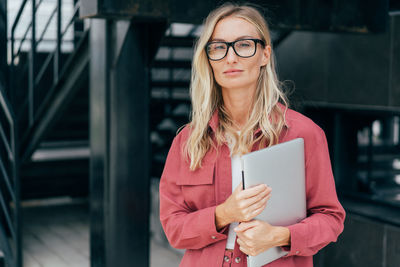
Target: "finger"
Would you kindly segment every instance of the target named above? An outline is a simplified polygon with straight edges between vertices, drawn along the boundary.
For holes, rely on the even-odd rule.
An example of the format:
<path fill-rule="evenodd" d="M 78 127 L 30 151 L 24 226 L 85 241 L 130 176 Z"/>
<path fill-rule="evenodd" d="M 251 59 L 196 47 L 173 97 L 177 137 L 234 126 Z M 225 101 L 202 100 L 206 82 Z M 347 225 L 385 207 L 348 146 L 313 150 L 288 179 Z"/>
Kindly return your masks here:
<path fill-rule="evenodd" d="M 253 219 L 263 212 L 263 211 L 266 207 L 267 203 L 265 202 L 262 206 L 256 209 L 251 212 L 251 218 Z"/>
<path fill-rule="evenodd" d="M 265 208 L 269 199 L 270 199 L 270 195 L 267 196 L 262 199 L 262 200 L 255 203 L 249 207 L 249 210 L 254 212 L 256 210 L 261 209 L 259 208 L 263 207 Z"/>
<path fill-rule="evenodd" d="M 262 202 L 261 204 L 261 206 L 264 201 L 265 203 L 265 198 L 269 197 L 268 198 L 267 201 L 270 197 L 271 193 L 271 188 L 266 189 L 268 190 L 263 191 L 259 194 L 254 196 L 253 197 L 242 200 L 243 202 L 243 207 L 249 207 L 255 204 Z"/>
<path fill-rule="evenodd" d="M 237 240 L 241 240 L 242 244 L 246 238 L 243 234 L 243 232 L 236 232 L 237 238 Z"/>
<path fill-rule="evenodd" d="M 268 199 L 269 200 L 271 196 L 271 194 L 269 194 L 265 196 L 258 201 L 255 202 L 250 205 L 250 208 L 255 209 L 256 209 L 267 203 Z"/>
<path fill-rule="evenodd" d="M 244 199 L 251 198 L 258 195 L 262 193 L 267 194 L 272 190 L 272 189 L 264 184 L 261 184 L 254 187 L 249 188 L 242 191 L 241 194 Z"/>
<path fill-rule="evenodd" d="M 243 232 L 247 230 L 256 226 L 257 224 L 258 223 L 254 220 L 255 221 L 244 222 L 240 223 L 237 227 L 234 228 L 234 231 L 238 233 L 239 232 Z"/>
<path fill-rule="evenodd" d="M 247 245 L 245 240 L 240 238 L 239 239 L 238 237 L 237 242 L 239 246 L 244 248 L 249 249 L 249 246 Z"/>
<path fill-rule="evenodd" d="M 239 248 L 244 254 L 249 255 L 250 255 L 250 254 L 249 250 L 245 247 L 243 246 L 239 246 Z"/>
<path fill-rule="evenodd" d="M 267 198 L 266 198 L 261 202 L 257 203 L 253 205 L 246 210 L 245 209 L 244 214 L 242 222 L 248 222 L 252 220 L 262 212 L 266 208 L 267 204 Z"/>
<path fill-rule="evenodd" d="M 251 221 L 252 220 L 257 216 L 266 208 L 267 202 L 267 198 L 266 198 L 261 201 L 247 208 L 242 210 L 242 216 L 240 221 L 245 222 Z"/>
<path fill-rule="evenodd" d="M 239 246 L 244 246 L 245 245 L 244 240 L 243 242 L 241 238 L 237 238 L 237 240 L 236 240 Z"/>
<path fill-rule="evenodd" d="M 243 184 L 241 181 L 240 183 L 235 189 L 233 192 L 234 195 L 234 193 L 238 193 L 242 191 L 243 191 Z"/>

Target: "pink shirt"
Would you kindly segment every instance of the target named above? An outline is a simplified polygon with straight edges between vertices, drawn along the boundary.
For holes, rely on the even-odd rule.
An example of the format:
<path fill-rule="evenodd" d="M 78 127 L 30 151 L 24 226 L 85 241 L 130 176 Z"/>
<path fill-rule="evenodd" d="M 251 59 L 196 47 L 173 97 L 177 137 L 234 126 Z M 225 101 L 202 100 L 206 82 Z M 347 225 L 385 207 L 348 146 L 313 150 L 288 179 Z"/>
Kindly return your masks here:
<path fill-rule="evenodd" d="M 228 226 L 218 232 L 215 225 L 215 207 L 224 202 L 232 193 L 231 159 L 228 146 L 223 144 L 218 153 L 212 148 L 203 158 L 202 167 L 193 172 L 189 170 L 189 163 L 182 156 L 181 152 L 190 131 L 185 127 L 175 138 L 171 146 L 160 182 L 160 220 L 170 244 L 174 247 L 186 250 L 180 266 L 195 267 L 193 266 L 222 267 L 225 250 Z M 337 198 L 326 138 L 323 130 L 308 118 L 295 111 L 288 109 L 286 113 L 286 120 L 288 127 L 281 133 L 280 142 L 285 142 L 300 137 L 304 139 L 305 149 L 307 210 L 307 218 L 299 223 L 289 226 L 291 237 L 291 246 L 287 248 L 290 254 L 264 266 L 273 267 L 306 267 L 313 266 L 312 256 L 329 243 L 337 240 L 338 235 L 342 232 L 345 212 Z M 236 242 L 233 258 L 240 258 L 239 263 L 233 261 L 232 266 L 247 266 L 246 257 L 239 249 Z M 212 131 L 216 130 L 218 123 L 218 115 L 216 111 L 209 124 Z M 257 144 L 253 150 L 257 150 Z"/>

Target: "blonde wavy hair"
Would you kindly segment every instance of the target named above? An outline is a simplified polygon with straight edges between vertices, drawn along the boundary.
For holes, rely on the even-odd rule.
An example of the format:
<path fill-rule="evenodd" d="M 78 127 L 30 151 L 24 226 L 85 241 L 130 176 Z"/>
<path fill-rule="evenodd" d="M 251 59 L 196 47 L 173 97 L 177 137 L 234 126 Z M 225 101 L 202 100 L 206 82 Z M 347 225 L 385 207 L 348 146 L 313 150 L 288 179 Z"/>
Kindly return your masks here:
<path fill-rule="evenodd" d="M 248 120 L 241 130 L 240 136 L 235 130 L 233 121 L 224 106 L 220 87 L 214 79 L 213 72 L 205 51 L 205 46 L 209 42 L 217 23 L 227 17 L 235 17 L 243 19 L 255 26 L 262 40 L 272 47 L 269 28 L 264 18 L 256 8 L 247 4 L 241 5 L 226 3 L 211 12 L 203 23 L 204 27 L 202 32 L 196 43 L 192 64 L 192 70 L 190 92 L 192 105 L 191 120 L 188 125 L 189 129 L 189 136 L 184 148 L 183 153 L 190 162 L 190 169 L 193 171 L 202 166 L 202 159 L 211 148 L 216 148 L 227 141 L 226 136 L 232 136 L 236 141 L 231 153 L 240 155 L 250 152 L 255 143 L 259 142 L 259 148 L 278 144 L 280 134 L 286 125 L 284 113 L 288 106 L 288 102 L 280 86 L 275 69 L 274 56 L 272 50 L 269 62 L 266 66 L 261 67 L 256 90 L 253 100 L 253 107 L 248 116 Z M 213 140 L 212 133 L 209 129 L 209 121 L 216 110 L 218 111 L 219 123 Z M 285 108 L 284 112 L 278 105 L 279 101 Z M 259 128 L 262 133 L 258 135 L 253 134 Z"/>

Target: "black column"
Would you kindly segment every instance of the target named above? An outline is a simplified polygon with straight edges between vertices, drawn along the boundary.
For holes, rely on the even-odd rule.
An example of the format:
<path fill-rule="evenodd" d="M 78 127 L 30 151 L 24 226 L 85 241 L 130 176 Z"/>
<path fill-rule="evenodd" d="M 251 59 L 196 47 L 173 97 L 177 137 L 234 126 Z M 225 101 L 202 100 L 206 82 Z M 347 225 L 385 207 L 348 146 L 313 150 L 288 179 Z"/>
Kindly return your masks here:
<path fill-rule="evenodd" d="M 109 175 L 108 173 L 109 149 L 108 139 L 109 133 L 109 96 L 110 87 L 108 75 L 109 71 L 109 57 L 107 52 L 108 48 L 107 40 L 108 24 L 106 20 L 98 19 L 91 19 L 91 26 L 89 43 L 90 51 L 90 67 L 89 110 L 90 124 L 89 129 L 91 157 L 90 158 L 90 254 L 92 267 L 100 267 L 105 266 L 106 253 L 105 252 L 105 237 L 106 223 L 105 219 L 107 212 L 106 207 L 107 207 L 105 198 L 107 195 Z"/>
<path fill-rule="evenodd" d="M 0 0 L 0 84 L 1 90 L 6 90 L 7 86 L 7 78 L 8 74 L 7 61 L 7 0 Z"/>
<path fill-rule="evenodd" d="M 127 21 L 118 21 L 91 19 L 90 46 L 90 143 L 91 147 L 90 186 L 91 210 L 91 267 L 116 266 L 120 267 L 129 266 L 149 266 L 149 204 L 150 200 L 149 157 L 149 67 L 149 36 L 151 32 L 148 25 L 143 25 Z"/>

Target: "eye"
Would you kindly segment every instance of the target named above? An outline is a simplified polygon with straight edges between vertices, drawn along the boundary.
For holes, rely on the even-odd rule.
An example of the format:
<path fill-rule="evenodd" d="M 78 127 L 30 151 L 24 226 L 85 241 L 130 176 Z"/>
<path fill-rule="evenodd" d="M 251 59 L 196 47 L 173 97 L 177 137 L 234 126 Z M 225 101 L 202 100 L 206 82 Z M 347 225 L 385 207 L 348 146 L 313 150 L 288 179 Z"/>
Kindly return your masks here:
<path fill-rule="evenodd" d="M 210 45 L 209 43 L 208 50 L 210 51 L 214 51 L 225 50 L 226 48 L 226 44 L 222 43 L 211 43 Z"/>
<path fill-rule="evenodd" d="M 251 42 L 246 40 L 241 40 L 240 42 L 239 40 L 236 44 L 237 47 L 242 48 L 247 48 L 252 46 Z"/>

